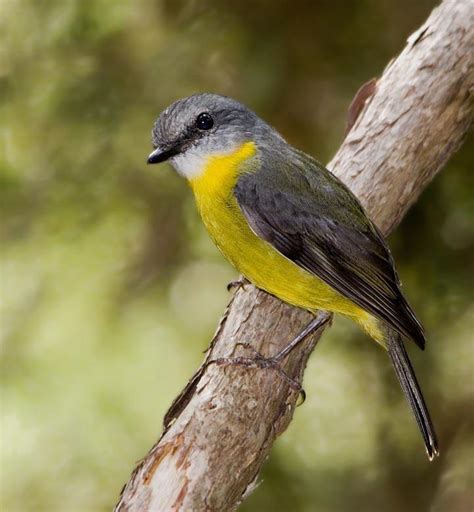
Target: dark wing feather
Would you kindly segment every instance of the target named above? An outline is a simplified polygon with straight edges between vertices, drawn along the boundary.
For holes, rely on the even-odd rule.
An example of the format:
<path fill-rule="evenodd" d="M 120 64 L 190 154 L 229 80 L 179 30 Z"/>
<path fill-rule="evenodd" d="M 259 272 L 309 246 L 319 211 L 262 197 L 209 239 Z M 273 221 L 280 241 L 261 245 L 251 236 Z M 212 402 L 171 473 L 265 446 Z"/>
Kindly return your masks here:
<path fill-rule="evenodd" d="M 422 328 L 400 290 L 400 285 L 389 250 L 381 234 L 368 218 L 354 195 L 329 171 L 305 155 L 298 152 L 285 157 L 285 162 L 292 161 L 295 165 L 290 169 L 284 165 L 278 165 L 278 159 L 272 154 L 273 169 L 261 168 L 259 172 L 246 174 L 239 178 L 234 191 L 238 202 L 253 231 L 276 248 L 283 255 L 321 279 L 365 310 L 384 321 L 401 334 L 413 339 L 420 347 L 424 348 L 424 336 Z"/>

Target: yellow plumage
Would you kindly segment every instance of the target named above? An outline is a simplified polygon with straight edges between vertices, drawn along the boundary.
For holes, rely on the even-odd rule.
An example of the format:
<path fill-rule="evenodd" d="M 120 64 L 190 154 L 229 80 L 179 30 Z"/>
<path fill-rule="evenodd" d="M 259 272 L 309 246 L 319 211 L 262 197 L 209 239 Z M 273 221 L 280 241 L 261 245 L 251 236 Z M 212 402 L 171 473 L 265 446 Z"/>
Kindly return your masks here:
<path fill-rule="evenodd" d="M 257 153 L 254 142 L 247 142 L 230 154 L 209 157 L 201 173 L 196 177 L 189 179 L 201 217 L 210 235 L 224 256 L 250 281 L 260 288 L 293 305 L 313 312 L 322 309 L 350 316 L 356 321 L 378 342 L 384 344 L 383 336 L 374 317 L 316 277 L 298 266 L 253 232 L 242 212 L 233 193 L 233 189 L 239 175 L 244 172 L 256 172 L 256 168 L 250 164 L 250 159 Z"/>

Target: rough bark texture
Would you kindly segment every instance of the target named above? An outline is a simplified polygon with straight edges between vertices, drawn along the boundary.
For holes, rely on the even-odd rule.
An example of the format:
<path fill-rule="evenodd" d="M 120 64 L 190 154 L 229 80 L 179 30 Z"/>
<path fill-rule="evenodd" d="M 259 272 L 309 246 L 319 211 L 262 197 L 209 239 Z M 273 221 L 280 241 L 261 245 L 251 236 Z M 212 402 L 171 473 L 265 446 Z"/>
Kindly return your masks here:
<path fill-rule="evenodd" d="M 445 0 L 431 15 L 425 24 L 411 36 L 401 55 L 390 63 L 376 85 L 372 96 L 362 98 L 362 105 L 354 106 L 360 113 L 338 152 L 329 166 L 359 197 L 369 214 L 386 235 L 396 226 L 410 206 L 460 144 L 471 123 L 474 109 L 474 0 Z M 204 364 L 167 412 L 163 436 L 136 468 L 124 489 L 116 511 L 222 511 L 235 509 L 255 481 L 276 437 L 286 429 L 292 418 L 298 394 L 276 370 L 252 366 Z M 311 319 L 308 313 L 291 307 L 249 285 L 237 290 L 223 318 L 207 355 L 206 361 L 239 355 L 252 356 L 252 349 L 238 344 L 245 343 L 267 356 L 276 353 Z M 283 366 L 287 373 L 301 381 L 307 360 L 321 333 L 319 332 L 293 352 Z"/>

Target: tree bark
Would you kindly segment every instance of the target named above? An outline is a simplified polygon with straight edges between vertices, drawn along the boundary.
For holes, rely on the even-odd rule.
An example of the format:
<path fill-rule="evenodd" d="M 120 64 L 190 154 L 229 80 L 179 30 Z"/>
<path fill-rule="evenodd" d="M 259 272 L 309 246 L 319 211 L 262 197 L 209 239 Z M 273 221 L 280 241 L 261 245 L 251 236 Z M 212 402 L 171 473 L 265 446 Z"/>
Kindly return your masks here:
<path fill-rule="evenodd" d="M 293 416 L 298 393 L 276 369 L 253 366 L 214 364 L 215 359 L 238 356 L 253 357 L 255 350 L 267 356 L 277 353 L 310 321 L 311 314 L 289 306 L 248 284 L 236 291 L 221 321 L 203 364 L 171 407 L 165 418 L 165 427 L 161 438 L 136 468 L 122 492 L 116 511 L 215 511 L 234 510 L 252 487 L 276 437 L 286 429 Z M 369 98 L 363 97 L 357 108 L 360 112 L 342 145 L 328 167 L 358 196 L 368 213 L 386 235 L 394 228 L 425 187 L 459 146 L 472 121 L 474 109 L 474 2 L 470 0 L 445 0 L 430 16 L 424 25 L 410 37 L 402 53 L 388 65 Z M 323 328 L 289 355 L 283 366 L 288 375 L 301 382 L 306 362 Z"/>

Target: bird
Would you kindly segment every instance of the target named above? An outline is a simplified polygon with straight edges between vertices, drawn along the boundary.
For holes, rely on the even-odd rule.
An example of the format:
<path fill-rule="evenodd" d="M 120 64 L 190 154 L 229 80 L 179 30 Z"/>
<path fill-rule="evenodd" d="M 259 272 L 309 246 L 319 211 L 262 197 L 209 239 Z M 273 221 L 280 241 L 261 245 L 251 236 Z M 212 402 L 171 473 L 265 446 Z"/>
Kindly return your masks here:
<path fill-rule="evenodd" d="M 425 345 L 424 330 L 404 296 L 391 252 L 383 236 L 349 188 L 315 159 L 289 144 L 276 130 L 243 104 L 232 98 L 211 93 L 199 93 L 176 101 L 161 112 L 153 126 L 152 135 L 153 150 L 148 157 L 147 164 L 154 164 L 169 161 L 179 175 L 185 178 L 193 191 L 197 208 L 211 238 L 224 256 L 251 283 L 289 304 L 306 310 L 315 315 L 315 320 L 281 352 L 285 355 L 318 324 L 318 315 L 321 311 L 341 314 L 349 317 L 388 352 L 402 389 L 414 415 L 430 461 L 439 454 L 437 438 L 432 421 L 404 344 L 403 338 L 411 339 L 423 350 Z"/>

